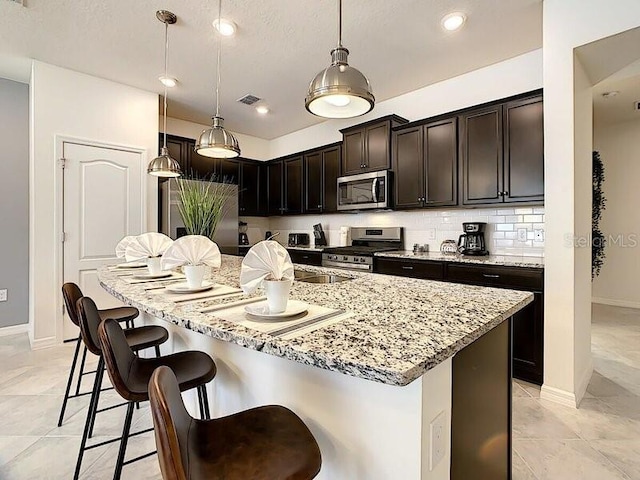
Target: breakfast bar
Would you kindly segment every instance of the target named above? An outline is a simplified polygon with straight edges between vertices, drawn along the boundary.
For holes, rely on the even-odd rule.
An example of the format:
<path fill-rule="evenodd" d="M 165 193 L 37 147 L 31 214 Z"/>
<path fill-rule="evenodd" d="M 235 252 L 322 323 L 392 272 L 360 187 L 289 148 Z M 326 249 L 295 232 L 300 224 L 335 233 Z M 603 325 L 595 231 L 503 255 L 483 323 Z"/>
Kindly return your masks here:
<path fill-rule="evenodd" d="M 197 349 L 211 354 L 218 367 L 218 374 L 209 387 L 212 417 L 222 416 L 259 405 L 280 404 L 292 409 L 306 422 L 321 447 L 323 464 L 319 479 L 418 479 L 441 480 L 462 477 L 451 469 L 451 456 L 460 456 L 457 465 L 479 468 L 474 462 L 505 463 L 510 472 L 510 318 L 534 299 L 532 293 L 299 265 L 289 299 L 305 302 L 314 308 L 330 309 L 340 314 L 309 325 L 302 320 L 284 333 L 268 319 L 258 325 L 241 319 L 232 322 L 229 312 L 243 310 L 238 302 L 261 298 L 236 294 L 227 309 L 224 305 L 231 298 L 215 292 L 238 291 L 241 258 L 223 255 L 222 266 L 208 278 L 217 285 L 209 294 L 182 302 L 149 283 L 129 283 L 124 273 L 104 266 L 98 273 L 100 283 L 110 294 L 143 312 L 146 322 L 171 326 L 174 350 Z M 472 442 L 476 433 L 462 436 L 459 431 L 474 417 L 491 418 L 497 404 L 502 430 Z M 486 398 L 472 397 L 476 382 L 483 382 Z M 336 283 L 317 283 L 304 279 L 322 274 Z M 465 453 L 470 448 L 478 448 L 478 461 Z M 483 425 L 473 425 L 477 432 L 483 432 Z M 195 411 L 196 400 L 187 398 Z"/>

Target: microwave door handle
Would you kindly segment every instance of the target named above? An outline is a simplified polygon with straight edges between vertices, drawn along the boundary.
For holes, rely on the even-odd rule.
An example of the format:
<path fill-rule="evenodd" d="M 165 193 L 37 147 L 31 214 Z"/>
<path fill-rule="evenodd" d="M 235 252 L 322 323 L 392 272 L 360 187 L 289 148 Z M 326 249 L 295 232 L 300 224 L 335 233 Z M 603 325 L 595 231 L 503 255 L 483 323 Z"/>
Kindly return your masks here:
<path fill-rule="evenodd" d="M 377 177 L 373 179 L 372 186 L 371 190 L 373 203 L 378 203 L 378 201 L 377 196 L 378 198 L 377 191 L 378 183 L 378 179 Z"/>

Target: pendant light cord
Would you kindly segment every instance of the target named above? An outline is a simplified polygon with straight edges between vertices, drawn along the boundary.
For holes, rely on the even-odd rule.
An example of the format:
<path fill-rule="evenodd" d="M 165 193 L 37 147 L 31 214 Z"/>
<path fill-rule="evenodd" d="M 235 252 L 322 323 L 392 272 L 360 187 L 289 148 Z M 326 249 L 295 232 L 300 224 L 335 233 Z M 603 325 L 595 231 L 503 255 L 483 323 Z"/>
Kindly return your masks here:
<path fill-rule="evenodd" d="M 221 0 L 219 0 L 218 11 L 218 41 L 217 64 L 217 70 L 216 93 L 216 117 L 220 116 L 219 115 L 220 98 L 219 93 L 221 78 L 221 62 L 222 34 L 220 33 L 221 9 Z"/>
<path fill-rule="evenodd" d="M 167 100 L 168 88 L 165 82 L 163 82 L 164 88 L 164 109 L 163 130 L 164 134 L 163 147 L 167 149 Z M 169 46 L 168 39 L 168 22 L 165 21 L 165 43 L 164 74 L 166 80 L 168 69 L 168 50 Z"/>
<path fill-rule="evenodd" d="M 338 47 L 341 48 L 342 46 L 342 0 L 338 0 L 338 8 L 339 12 L 338 19 Z"/>

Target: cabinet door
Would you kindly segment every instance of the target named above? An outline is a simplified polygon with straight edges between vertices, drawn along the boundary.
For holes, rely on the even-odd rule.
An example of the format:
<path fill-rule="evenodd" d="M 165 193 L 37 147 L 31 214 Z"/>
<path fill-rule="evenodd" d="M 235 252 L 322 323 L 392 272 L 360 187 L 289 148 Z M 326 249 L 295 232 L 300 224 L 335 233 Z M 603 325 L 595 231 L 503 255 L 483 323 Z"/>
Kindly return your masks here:
<path fill-rule="evenodd" d="M 290 159 L 284 161 L 285 169 L 285 191 L 284 189 L 285 196 L 284 213 L 289 214 L 300 214 L 303 210 L 303 161 L 301 156 Z"/>
<path fill-rule="evenodd" d="M 281 215 L 283 211 L 282 197 L 283 163 L 282 161 L 278 161 L 274 162 L 270 162 L 267 167 L 268 202 L 268 206 L 267 211 L 268 215 Z"/>
<path fill-rule="evenodd" d="M 417 127 L 409 129 L 393 132 L 393 166 L 395 182 L 395 200 L 397 208 L 402 208 L 421 207 L 424 194 L 424 182 L 423 131 L 422 127 Z"/>
<path fill-rule="evenodd" d="M 503 190 L 502 127 L 502 109 L 500 105 L 471 113 L 462 117 L 462 132 L 461 136 L 463 204 L 487 204 L 504 202 L 501 194 Z"/>
<path fill-rule="evenodd" d="M 305 179 L 304 183 L 305 197 L 305 213 L 321 213 L 323 206 L 323 201 L 322 197 L 323 187 L 323 159 L 322 152 L 318 151 L 304 156 L 304 161 Z"/>
<path fill-rule="evenodd" d="M 335 146 L 323 151 L 323 185 L 324 187 L 322 203 L 322 212 L 337 212 L 337 179 L 340 175 L 340 166 L 341 150 L 340 146 Z"/>
<path fill-rule="evenodd" d="M 259 215 L 259 196 L 260 192 L 259 175 L 260 165 L 256 163 L 243 161 L 240 164 L 241 171 L 240 180 L 241 178 L 239 193 L 239 211 L 240 215 Z"/>
<path fill-rule="evenodd" d="M 227 183 L 239 184 L 239 160 L 230 159 L 226 159 L 222 158 L 224 159 L 219 159 L 218 176 L 218 180 Z"/>
<path fill-rule="evenodd" d="M 456 118 L 423 126 L 424 132 L 425 186 L 425 206 L 453 206 L 458 204 L 457 187 L 458 179 L 457 170 L 458 166 L 457 131 L 457 122 Z"/>
<path fill-rule="evenodd" d="M 367 127 L 365 131 L 365 169 L 368 171 L 382 170 L 390 168 L 390 126 L 388 121 L 381 124 Z"/>
<path fill-rule="evenodd" d="M 195 142 L 189 145 L 188 152 L 190 160 L 190 168 L 189 175 L 195 176 L 197 178 L 210 180 L 216 171 L 218 160 L 213 158 L 202 156 L 195 152 Z"/>
<path fill-rule="evenodd" d="M 342 168 L 342 175 L 349 175 L 363 172 L 365 160 L 365 149 L 364 144 L 365 134 L 364 129 L 363 129 L 343 134 Z"/>
<path fill-rule="evenodd" d="M 544 336 L 543 332 L 544 326 L 543 315 L 544 302 L 542 293 L 534 293 L 534 302 L 530 304 L 513 316 L 513 361 L 514 377 L 536 384 L 541 385 L 543 381 L 543 349 Z"/>
<path fill-rule="evenodd" d="M 187 176 L 189 175 L 190 163 L 189 146 L 188 142 L 181 138 L 177 138 L 167 135 L 167 146 L 170 156 L 180 164 L 183 174 Z M 160 134 L 160 141 L 159 145 L 162 146 L 164 141 L 163 134 Z"/>
<path fill-rule="evenodd" d="M 540 201 L 544 199 L 544 143 L 543 120 L 543 105 L 541 96 L 535 98 L 506 103 L 504 111 L 505 118 L 504 131 L 505 142 L 504 155 L 505 202 L 521 202 Z"/>

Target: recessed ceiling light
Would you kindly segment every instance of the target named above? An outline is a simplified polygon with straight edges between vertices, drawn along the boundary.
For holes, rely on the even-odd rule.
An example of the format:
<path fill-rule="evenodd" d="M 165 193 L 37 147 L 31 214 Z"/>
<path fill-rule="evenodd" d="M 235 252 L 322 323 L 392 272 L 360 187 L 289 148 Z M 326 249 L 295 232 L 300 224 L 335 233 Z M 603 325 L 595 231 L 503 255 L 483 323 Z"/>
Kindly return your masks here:
<path fill-rule="evenodd" d="M 236 24 L 232 21 L 224 19 L 215 19 L 212 23 L 214 27 L 221 35 L 226 36 L 231 36 L 235 34 L 237 28 Z"/>
<path fill-rule="evenodd" d="M 608 91 L 610 92 L 606 92 L 602 93 L 602 97 L 606 99 L 612 98 L 616 96 L 621 92 L 617 91 Z"/>
<path fill-rule="evenodd" d="M 163 75 L 160 75 L 159 78 L 160 82 L 164 85 L 170 88 L 172 88 L 176 86 L 178 82 L 176 78 L 174 77 L 167 76 Z"/>
<path fill-rule="evenodd" d="M 456 31 L 462 27 L 466 20 L 466 15 L 460 12 L 455 12 L 447 14 L 443 17 L 441 22 L 444 29 L 448 31 Z"/>
<path fill-rule="evenodd" d="M 256 111 L 260 114 L 263 115 L 267 115 L 265 114 L 269 113 L 269 109 L 267 106 L 263 105 L 260 105 L 256 107 Z"/>

